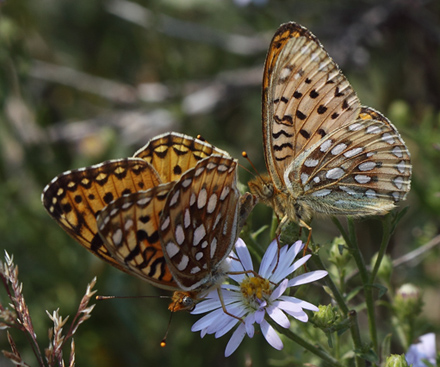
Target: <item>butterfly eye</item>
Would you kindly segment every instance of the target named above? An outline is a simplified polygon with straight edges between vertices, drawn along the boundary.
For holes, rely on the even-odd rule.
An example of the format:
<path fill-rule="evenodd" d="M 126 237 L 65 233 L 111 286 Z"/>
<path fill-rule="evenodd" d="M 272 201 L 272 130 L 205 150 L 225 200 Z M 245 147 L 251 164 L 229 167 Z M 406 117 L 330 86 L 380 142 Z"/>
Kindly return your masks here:
<path fill-rule="evenodd" d="M 192 311 L 194 309 L 195 305 L 194 299 L 188 296 L 185 296 L 182 300 L 182 302 L 181 302 L 185 310 Z"/>

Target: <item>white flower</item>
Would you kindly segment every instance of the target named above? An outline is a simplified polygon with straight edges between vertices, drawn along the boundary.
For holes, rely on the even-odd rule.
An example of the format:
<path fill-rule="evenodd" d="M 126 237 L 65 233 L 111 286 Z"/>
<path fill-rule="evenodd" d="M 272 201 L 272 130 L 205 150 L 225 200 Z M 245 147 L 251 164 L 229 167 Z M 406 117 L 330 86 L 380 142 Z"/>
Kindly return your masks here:
<path fill-rule="evenodd" d="M 254 323 L 258 324 L 264 337 L 271 346 L 279 350 L 283 348 L 283 343 L 278 335 L 265 318 L 266 314 L 279 325 L 285 328 L 289 328 L 290 322 L 286 314 L 302 322 L 308 322 L 308 317 L 303 309 L 318 311 L 317 307 L 307 302 L 294 297 L 283 295 L 286 289 L 315 281 L 327 275 L 326 271 L 315 271 L 306 273 L 289 280 L 287 277 L 304 264 L 312 255 L 306 255 L 295 262 L 295 258 L 305 245 L 299 240 L 291 246 L 285 246 L 281 248 L 278 257 L 278 247 L 276 239 L 271 243 L 262 259 L 257 277 L 253 272 L 253 266 L 249 251 L 242 240 L 238 239 L 235 247 L 238 257 L 232 253 L 230 259 L 230 272 L 229 276 L 236 284 L 223 284 L 220 291 L 228 313 L 237 317 L 232 317 L 224 312 L 217 290 L 210 292 L 205 300 L 201 301 L 192 312 L 194 314 L 209 313 L 193 324 L 192 331 L 201 331 L 201 337 L 207 334 L 215 334 L 216 339 L 230 331 L 235 325 L 239 323 L 227 345 L 224 356 L 230 356 L 239 346 L 246 334 L 251 338 L 255 335 Z M 244 322 L 241 322 L 236 318 L 241 318 Z"/>
<path fill-rule="evenodd" d="M 407 353 L 405 357 L 408 365 L 413 365 L 413 367 L 427 367 L 423 360 L 426 360 L 434 366 L 436 366 L 436 348 L 435 333 L 429 333 L 419 337 L 419 343 L 410 345 Z"/>

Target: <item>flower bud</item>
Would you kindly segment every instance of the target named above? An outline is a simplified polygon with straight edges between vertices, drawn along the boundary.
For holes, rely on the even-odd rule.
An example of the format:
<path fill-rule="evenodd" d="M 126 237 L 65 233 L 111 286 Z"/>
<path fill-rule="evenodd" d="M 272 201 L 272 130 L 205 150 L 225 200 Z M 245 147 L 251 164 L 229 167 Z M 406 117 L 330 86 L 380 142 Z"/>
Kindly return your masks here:
<path fill-rule="evenodd" d="M 422 298 L 420 293 L 420 289 L 412 284 L 408 283 L 403 285 L 397 290 L 394 302 L 394 309 L 397 317 L 401 320 L 414 319 L 421 313 L 423 304 Z"/>
<path fill-rule="evenodd" d="M 336 308 L 329 304 L 330 305 L 319 305 L 319 310 L 314 313 L 313 317 L 313 321 L 318 328 L 322 329 L 326 329 L 330 327 L 335 325 L 339 318 L 339 316 L 337 312 L 336 313 Z"/>
<path fill-rule="evenodd" d="M 329 260 L 339 268 L 344 268 L 350 260 L 351 256 L 348 250 L 347 249 L 346 244 L 342 236 L 339 236 L 334 238 L 330 252 Z"/>
<path fill-rule="evenodd" d="M 386 360 L 385 367 L 408 367 L 408 364 L 405 358 L 404 354 L 400 355 L 393 354 L 393 355 L 388 356 Z"/>

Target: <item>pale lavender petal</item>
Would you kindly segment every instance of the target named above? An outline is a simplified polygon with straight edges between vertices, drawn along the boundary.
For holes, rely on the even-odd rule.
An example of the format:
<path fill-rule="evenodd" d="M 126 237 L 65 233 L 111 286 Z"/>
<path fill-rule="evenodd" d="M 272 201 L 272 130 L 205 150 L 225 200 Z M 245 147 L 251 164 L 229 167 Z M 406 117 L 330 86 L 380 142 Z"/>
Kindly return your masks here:
<path fill-rule="evenodd" d="M 290 326 L 290 322 L 288 318 L 286 316 L 280 309 L 274 306 L 269 306 L 266 310 L 267 313 L 276 323 L 285 328 L 289 328 Z"/>
<path fill-rule="evenodd" d="M 270 300 L 274 300 L 280 297 L 285 292 L 288 287 L 288 279 L 284 279 L 273 291 L 270 297 Z"/>
<path fill-rule="evenodd" d="M 262 333 L 265 338 L 270 345 L 274 348 L 278 350 L 280 350 L 283 348 L 283 344 L 280 338 L 275 331 L 268 323 L 265 319 L 260 325 Z"/>
<path fill-rule="evenodd" d="M 289 258 L 290 256 L 294 259 L 298 254 L 304 247 L 305 244 L 300 240 L 298 240 L 293 244 L 289 250 L 288 254 Z"/>
<path fill-rule="evenodd" d="M 219 338 L 221 337 L 230 331 L 239 321 L 235 319 L 232 318 L 224 324 L 219 330 L 215 330 L 212 328 L 208 328 L 207 333 L 210 334 L 215 334 L 215 338 Z"/>
<path fill-rule="evenodd" d="M 241 262 L 238 256 L 234 254 L 233 258 L 231 260 L 229 269 L 228 274 L 229 278 L 233 279 L 235 282 L 240 283 L 244 278 L 246 276 L 245 271 Z M 240 274 L 230 274 L 232 273 L 242 273 Z"/>
<path fill-rule="evenodd" d="M 235 246 L 237 254 L 242 265 L 245 271 L 246 270 L 254 270 L 252 260 L 248 249 L 244 242 L 241 238 L 238 238 L 238 239 Z"/>
<path fill-rule="evenodd" d="M 258 272 L 263 278 L 267 278 L 271 275 L 269 269 L 273 266 L 274 259 L 276 262 L 276 258 L 278 249 L 277 241 L 275 239 L 269 246 L 266 251 L 262 259 L 260 266 L 259 272 Z"/>
<path fill-rule="evenodd" d="M 255 321 L 259 324 L 261 323 L 264 318 L 265 314 L 265 310 L 264 309 L 260 309 L 256 311 L 255 310 L 254 316 L 255 314 Z"/>
<path fill-rule="evenodd" d="M 313 282 L 320 279 L 324 277 L 328 274 L 327 271 L 321 270 L 316 270 L 318 271 L 314 271 L 302 274 L 290 280 L 289 281 L 289 287 L 296 286 L 304 284 Z"/>
<path fill-rule="evenodd" d="M 308 315 L 302 310 L 296 311 L 284 310 L 285 312 L 293 317 L 299 321 L 303 322 L 307 322 L 308 320 Z"/>
<path fill-rule="evenodd" d="M 206 300 L 198 303 L 195 307 L 191 312 L 191 314 L 199 314 L 209 312 L 220 307 L 221 307 L 221 303 L 217 300 L 209 299 L 211 300 Z"/>
<path fill-rule="evenodd" d="M 225 283 L 221 285 L 221 288 L 225 290 L 229 290 L 233 292 L 229 292 L 231 293 L 231 297 L 235 297 L 235 298 L 240 295 L 236 293 L 239 292 L 240 292 L 240 286 L 233 284 L 225 284 Z"/>
<path fill-rule="evenodd" d="M 273 302 L 273 306 L 280 308 L 282 310 L 294 312 L 302 311 L 302 309 L 299 305 L 292 302 L 282 301 L 278 301 Z"/>
<path fill-rule="evenodd" d="M 281 296 L 280 298 L 281 300 L 296 304 L 297 305 L 304 309 L 310 310 L 315 312 L 319 310 L 316 306 L 306 301 L 301 300 L 297 298 L 289 296 Z"/>
<path fill-rule="evenodd" d="M 271 266 L 268 270 L 269 278 L 272 282 L 277 283 L 291 274 L 289 267 L 294 259 L 288 257 L 287 255 L 289 246 L 286 245 L 280 249 L 280 252 L 275 254 L 275 261 L 271 265 Z M 279 261 L 277 266 L 276 261 Z"/>
<path fill-rule="evenodd" d="M 214 290 L 203 300 L 196 304 L 195 308 L 191 312 L 191 314 L 198 314 L 208 312 L 218 308 L 222 307 L 221 301 L 219 300 L 218 291 Z M 222 289 L 223 301 L 225 306 L 237 302 L 241 302 L 241 296 L 238 292 Z"/>
<path fill-rule="evenodd" d="M 254 325 L 255 319 L 254 314 L 250 314 L 249 316 L 245 318 L 245 326 L 247 335 L 251 338 L 254 336 L 255 329 L 253 323 Z"/>
<path fill-rule="evenodd" d="M 407 363 L 411 364 L 415 367 L 426 367 L 426 363 L 423 362 L 423 359 L 425 359 L 434 366 L 436 366 L 436 348 L 435 333 L 429 333 L 419 337 L 419 342 L 415 344 L 411 344 L 405 356 Z"/>
<path fill-rule="evenodd" d="M 295 262 L 294 263 L 291 267 L 291 271 L 293 272 L 295 271 L 306 263 L 311 256 L 309 253 L 308 255 L 306 255 Z"/>
<path fill-rule="evenodd" d="M 204 316 L 198 320 L 192 325 L 191 330 L 191 331 L 195 332 L 200 330 L 205 329 L 210 326 L 217 323 L 217 320 L 222 319 L 221 314 L 225 315 L 223 311 L 224 310 L 216 310 Z"/>
<path fill-rule="evenodd" d="M 284 279 L 277 288 L 274 289 L 270 297 L 271 302 L 272 301 L 277 299 L 284 293 L 287 288 L 288 284 L 288 279 Z"/>
<path fill-rule="evenodd" d="M 215 333 L 215 337 L 218 338 L 222 336 L 231 330 L 240 320 L 239 320 L 228 315 L 227 314 L 228 318 L 224 320 L 223 324 L 218 327 L 214 328 L 215 327 L 209 327 L 208 329 L 208 333 L 210 334 Z M 228 309 L 228 312 L 237 317 L 241 318 L 246 312 L 242 306 L 240 304 L 240 307 Z"/>
<path fill-rule="evenodd" d="M 241 323 L 231 336 L 231 338 L 228 343 L 225 350 L 225 357 L 227 357 L 231 355 L 238 347 L 240 345 L 246 334 L 246 330 L 244 324 Z"/>

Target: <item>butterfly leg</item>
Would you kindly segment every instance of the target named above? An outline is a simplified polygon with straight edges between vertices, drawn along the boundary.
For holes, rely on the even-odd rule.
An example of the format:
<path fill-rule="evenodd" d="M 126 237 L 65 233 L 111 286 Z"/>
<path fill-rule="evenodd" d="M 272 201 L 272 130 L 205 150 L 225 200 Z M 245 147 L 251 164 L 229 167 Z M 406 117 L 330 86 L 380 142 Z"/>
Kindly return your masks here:
<path fill-rule="evenodd" d="M 223 312 L 228 315 L 238 320 L 243 323 L 244 323 L 244 321 L 243 319 L 232 314 L 227 311 L 224 301 L 222 292 L 220 287 L 217 288 L 217 294 L 218 292 L 219 299 L 221 303 Z"/>
<path fill-rule="evenodd" d="M 285 215 L 279 223 L 276 230 L 275 235 L 276 233 L 276 239 L 278 247 L 277 256 L 277 261 L 275 267 L 273 271 L 274 271 L 277 269 L 279 262 L 281 246 L 280 239 L 281 232 L 283 227 L 288 223 L 289 219 L 287 215 Z"/>
<path fill-rule="evenodd" d="M 306 223 L 302 220 L 300 218 L 299 222 L 300 226 L 306 228 L 309 232 L 306 244 L 304 247 L 303 252 L 303 256 L 305 255 L 308 248 L 309 243 L 310 243 L 312 232 L 312 227 L 311 227 Z"/>

